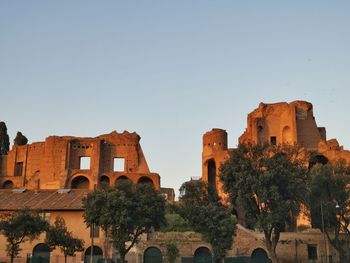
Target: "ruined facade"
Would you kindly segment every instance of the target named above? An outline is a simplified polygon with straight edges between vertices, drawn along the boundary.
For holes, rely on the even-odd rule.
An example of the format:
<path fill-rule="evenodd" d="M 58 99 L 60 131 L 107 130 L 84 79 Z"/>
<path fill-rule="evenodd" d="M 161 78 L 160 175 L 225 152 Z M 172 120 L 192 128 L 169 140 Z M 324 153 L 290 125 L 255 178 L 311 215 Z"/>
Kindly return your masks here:
<path fill-rule="evenodd" d="M 20 146 L 14 145 L 7 155 L 0 157 L 0 188 L 49 189 L 69 188 L 76 189 L 82 188 L 91 190 L 100 186 L 103 182 L 112 186 L 119 180 L 130 180 L 135 183 L 152 183 L 158 190 L 160 186 L 160 178 L 158 174 L 150 172 L 139 142 L 141 137 L 138 134 L 125 131 L 121 134 L 114 131 L 109 134 L 101 135 L 94 138 L 86 138 L 67 136 L 48 136 L 44 142 L 36 142 L 31 144 Z"/>

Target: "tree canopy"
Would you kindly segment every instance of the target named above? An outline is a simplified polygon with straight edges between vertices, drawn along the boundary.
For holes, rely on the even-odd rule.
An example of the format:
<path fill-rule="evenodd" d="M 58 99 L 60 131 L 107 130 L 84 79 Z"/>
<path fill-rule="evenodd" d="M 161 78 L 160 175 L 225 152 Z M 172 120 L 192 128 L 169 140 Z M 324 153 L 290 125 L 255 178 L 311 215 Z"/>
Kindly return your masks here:
<path fill-rule="evenodd" d="M 180 213 L 189 223 L 194 230 L 202 234 L 205 241 L 211 244 L 214 254 L 215 259 L 220 260 L 225 257 L 227 250 L 231 247 L 233 240 L 233 236 L 235 232 L 235 227 L 236 221 L 233 215 L 231 214 L 230 209 L 222 205 L 216 193 L 209 188 L 207 184 L 201 181 L 190 181 L 183 184 L 180 189 Z"/>
<path fill-rule="evenodd" d="M 73 237 L 71 232 L 69 232 L 66 226 L 65 221 L 62 217 L 56 217 L 54 225 L 49 227 L 46 234 L 46 238 L 45 242 L 46 242 L 52 251 L 55 247 L 59 247 L 63 254 L 65 258 L 65 262 L 67 262 L 67 256 L 74 256 L 75 252 L 84 250 L 84 244 L 83 240 L 79 239 Z"/>
<path fill-rule="evenodd" d="M 37 238 L 44 231 L 48 228 L 48 223 L 40 216 L 38 212 L 27 209 L 23 209 L 7 216 L 0 221 L 0 232 L 6 237 L 7 243 L 7 252 L 11 259 L 11 263 L 12 263 L 14 258 L 19 254 L 20 248 L 20 244 L 28 240 L 33 240 Z"/>
<path fill-rule="evenodd" d="M 108 189 L 103 189 L 97 190 L 91 193 L 82 201 L 85 209 L 84 218 L 88 226 L 97 225 L 104 229 L 105 233 L 110 237 L 114 247 L 116 248 L 120 255 L 122 262 L 125 262 L 125 256 L 138 240 L 141 234 L 149 232 L 153 228 L 158 229 L 161 225 L 165 223 L 165 198 L 149 184 L 141 184 L 135 185 L 128 181 L 117 183 L 116 188 Z"/>
<path fill-rule="evenodd" d="M 338 162 L 333 165 L 329 163 L 324 165 L 318 164 L 312 167 L 311 172 L 311 183 L 310 206 L 311 217 L 313 226 L 318 228 L 323 231 L 321 209 L 322 209 L 324 221 L 324 229 L 331 245 L 339 252 L 340 260 L 341 263 L 350 262 L 350 253 L 349 249 L 350 241 L 350 233 L 349 229 L 350 223 L 350 191 L 349 187 L 350 183 L 350 167 L 343 162 Z"/>
<path fill-rule="evenodd" d="M 280 236 L 280 232 L 284 230 L 287 225 L 293 223 L 295 217 L 299 214 L 300 210 L 301 204 L 306 203 L 308 190 L 307 184 L 308 180 L 307 170 L 305 168 L 303 154 L 299 148 L 292 146 L 284 146 L 240 144 L 237 149 L 233 151 L 231 157 L 220 168 L 220 176 L 224 186 L 224 190 L 230 194 L 232 204 L 235 206 L 240 205 L 243 209 L 245 213 L 245 218 L 249 226 L 260 229 L 264 232 L 266 244 L 266 246 L 269 251 L 273 262 L 278 262 L 276 255 L 276 249 Z"/>
<path fill-rule="evenodd" d="M 14 144 L 17 145 L 21 146 L 22 145 L 26 145 L 28 143 L 28 139 L 20 132 L 18 131 L 14 140 Z"/>
<path fill-rule="evenodd" d="M 0 155 L 6 155 L 9 150 L 9 144 L 10 146 L 9 140 L 9 136 L 7 132 L 7 128 L 5 122 L 0 121 Z"/>

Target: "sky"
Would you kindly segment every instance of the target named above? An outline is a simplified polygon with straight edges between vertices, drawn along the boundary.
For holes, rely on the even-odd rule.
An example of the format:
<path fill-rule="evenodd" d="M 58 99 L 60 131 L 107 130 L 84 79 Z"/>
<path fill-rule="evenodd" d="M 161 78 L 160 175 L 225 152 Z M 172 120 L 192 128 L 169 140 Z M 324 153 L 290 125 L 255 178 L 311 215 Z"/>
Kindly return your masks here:
<path fill-rule="evenodd" d="M 245 130 L 247 114 L 259 106 L 260 102 L 270 103 L 285 101 L 304 100 L 312 102 L 317 125 L 327 127 L 327 138 L 336 138 L 345 149 L 350 149 L 350 119 L 349 115 L 350 79 L 350 1 L 299 0 L 291 1 L 210 0 L 144 1 L 28 1 L 0 1 L 0 120 L 5 121 L 12 142 L 17 131 L 21 131 L 31 142 L 44 140 L 51 135 L 67 135 L 93 137 L 113 131 L 136 131 L 141 137 L 141 145 L 151 171 L 160 173 L 162 186 L 177 189 L 191 177 L 201 176 L 202 135 L 213 128 L 227 129 L 230 147 L 236 147 L 238 138 Z"/>

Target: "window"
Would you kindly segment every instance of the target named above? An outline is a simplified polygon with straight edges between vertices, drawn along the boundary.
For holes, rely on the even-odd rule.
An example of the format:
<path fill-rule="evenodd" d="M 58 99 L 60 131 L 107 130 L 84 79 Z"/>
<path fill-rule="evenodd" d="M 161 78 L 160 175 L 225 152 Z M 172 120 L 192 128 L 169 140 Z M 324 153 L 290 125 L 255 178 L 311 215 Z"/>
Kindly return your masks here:
<path fill-rule="evenodd" d="M 311 260 L 317 260 L 317 245 L 308 245 L 308 259 Z"/>
<path fill-rule="evenodd" d="M 42 212 L 41 214 L 40 212 L 40 217 L 45 220 L 45 221 L 49 223 L 50 222 L 51 214 L 46 212 Z"/>
<path fill-rule="evenodd" d="M 114 158 L 114 162 L 113 169 L 114 172 L 124 172 L 125 166 L 124 168 L 125 162 L 125 158 Z"/>
<path fill-rule="evenodd" d="M 15 172 L 14 176 L 22 176 L 23 170 L 23 162 L 17 162 L 15 165 Z"/>
<path fill-rule="evenodd" d="M 94 237 L 95 238 L 99 238 L 99 226 L 92 225 L 94 226 L 90 227 L 90 238 Z"/>
<path fill-rule="evenodd" d="M 89 170 L 90 168 L 90 157 L 80 157 L 80 164 L 79 169 L 84 170 Z"/>
<path fill-rule="evenodd" d="M 270 140 L 271 145 L 276 145 L 277 141 L 276 140 L 276 136 L 272 136 L 271 135 Z"/>

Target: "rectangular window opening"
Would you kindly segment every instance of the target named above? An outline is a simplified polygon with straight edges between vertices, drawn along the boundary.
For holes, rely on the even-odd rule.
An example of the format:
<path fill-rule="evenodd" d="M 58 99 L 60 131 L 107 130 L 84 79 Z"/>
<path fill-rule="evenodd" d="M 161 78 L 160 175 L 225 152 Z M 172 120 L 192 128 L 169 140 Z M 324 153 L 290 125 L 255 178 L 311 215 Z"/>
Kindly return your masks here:
<path fill-rule="evenodd" d="M 271 135 L 270 140 L 271 145 L 276 145 L 277 142 L 276 137 L 277 136 L 272 136 Z"/>
<path fill-rule="evenodd" d="M 92 158 L 83 156 L 81 157 L 80 158 L 80 164 L 79 169 L 84 170 L 89 170 L 90 168 L 90 159 Z"/>
<path fill-rule="evenodd" d="M 317 245 L 308 245 L 308 259 L 311 260 L 317 260 L 318 256 L 317 258 Z"/>
<path fill-rule="evenodd" d="M 15 165 L 15 172 L 14 176 L 22 176 L 23 174 L 23 162 L 17 162 Z"/>
<path fill-rule="evenodd" d="M 114 158 L 114 162 L 113 171 L 116 172 L 124 172 L 125 170 L 125 158 Z"/>

